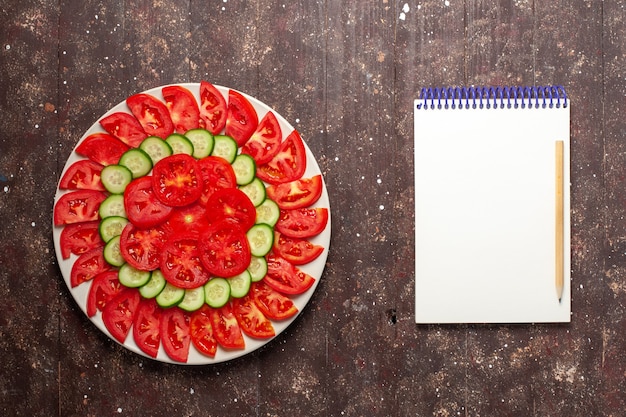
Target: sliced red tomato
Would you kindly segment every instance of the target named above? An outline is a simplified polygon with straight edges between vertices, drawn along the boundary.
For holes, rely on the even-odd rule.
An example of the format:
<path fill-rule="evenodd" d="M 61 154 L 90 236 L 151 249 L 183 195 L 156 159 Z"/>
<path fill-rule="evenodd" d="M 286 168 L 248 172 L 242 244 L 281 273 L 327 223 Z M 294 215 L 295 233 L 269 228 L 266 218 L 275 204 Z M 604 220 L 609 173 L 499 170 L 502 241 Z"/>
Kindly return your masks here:
<path fill-rule="evenodd" d="M 263 281 L 252 283 L 250 293 L 249 293 L 257 306 L 266 317 L 272 320 L 282 320 L 290 318 L 298 313 L 298 309 L 290 298 L 275 290 Z"/>
<path fill-rule="evenodd" d="M 156 226 L 152 228 L 142 229 L 138 228 L 132 223 L 128 223 L 124 228 L 120 237 L 120 251 L 125 261 L 136 269 L 146 271 L 152 271 L 158 268 L 160 264 L 160 253 L 170 233 L 164 227 Z"/>
<path fill-rule="evenodd" d="M 234 315 L 230 304 L 228 304 L 218 309 L 210 308 L 209 315 L 213 329 L 214 335 L 219 345 L 228 349 L 242 349 L 245 347 L 245 343 L 241 329 Z"/>
<path fill-rule="evenodd" d="M 284 294 L 301 294 L 308 290 L 315 282 L 314 278 L 302 271 L 285 259 L 272 252 L 266 256 L 268 267 L 268 271 L 263 281 L 268 285 L 277 291 Z"/>
<path fill-rule="evenodd" d="M 100 132 L 92 134 L 87 137 L 76 147 L 75 151 L 80 155 L 84 156 L 97 163 L 104 166 L 108 165 L 117 164 L 122 154 L 130 148 L 125 144 L 110 134 Z"/>
<path fill-rule="evenodd" d="M 240 274 L 249 266 L 251 258 L 250 247 L 245 232 L 240 225 L 232 221 L 224 220 L 220 222 L 212 224 L 200 239 L 200 258 L 205 268 L 213 275 L 226 278 Z"/>
<path fill-rule="evenodd" d="M 91 221 L 89 222 L 76 223 L 66 225 L 61 232 L 60 237 L 60 248 L 63 259 L 68 259 L 72 254 L 79 255 L 97 247 L 100 247 L 104 245 L 99 233 L 99 221 Z"/>
<path fill-rule="evenodd" d="M 268 197 L 275 201 L 281 209 L 289 210 L 308 207 L 318 201 L 322 193 L 323 187 L 321 173 L 310 178 L 301 178 L 297 180 L 286 183 L 271 185 L 266 189 Z"/>
<path fill-rule="evenodd" d="M 210 83 L 205 81 L 201 81 L 200 86 L 200 114 L 199 123 L 200 127 L 205 128 L 215 135 L 220 133 L 224 128 L 226 124 L 227 112 L 227 104 L 225 99 L 218 89 Z"/>
<path fill-rule="evenodd" d="M 146 134 L 160 137 L 164 139 L 174 132 L 174 125 L 166 106 L 163 102 L 151 95 L 143 93 L 139 93 L 127 98 L 126 103 L 133 114 L 139 122 Z"/>
<path fill-rule="evenodd" d="M 110 134 L 129 146 L 134 148 L 138 147 L 144 139 L 148 136 L 139 122 L 133 115 L 123 112 L 116 112 L 100 120 L 100 125 Z"/>
<path fill-rule="evenodd" d="M 156 196 L 152 187 L 152 180 L 150 176 L 145 176 L 133 180 L 127 187 L 124 193 L 124 206 L 128 219 L 138 227 L 143 228 L 148 228 L 153 227 L 162 223 L 169 218 L 174 208 L 162 203 Z"/>
<path fill-rule="evenodd" d="M 185 206 L 194 202 L 199 198 L 203 190 L 203 184 L 201 172 L 197 162 L 192 156 L 185 154 L 176 154 L 165 158 L 156 163 L 153 168 L 152 179 L 152 186 L 156 196 L 162 203 L 176 207 Z"/>
<path fill-rule="evenodd" d="M 124 289 L 118 278 L 118 270 L 110 270 L 99 274 L 94 277 L 88 294 L 87 303 L 87 315 L 92 318 L 98 310 L 102 311 L 108 302 L 111 300 Z"/>
<path fill-rule="evenodd" d="M 198 161 L 203 180 L 203 190 L 199 201 L 203 204 L 207 204 L 209 198 L 216 190 L 226 188 L 234 188 L 237 186 L 235 173 L 231 165 L 223 158 L 215 156 L 209 156 Z"/>
<path fill-rule="evenodd" d="M 285 236 L 295 238 L 307 238 L 315 236 L 322 232 L 326 227 L 328 220 L 328 208 L 304 208 L 292 210 L 282 210 L 278 221 L 275 226 L 275 229 Z"/>
<path fill-rule="evenodd" d="M 177 85 L 163 87 L 162 93 L 176 132 L 183 134 L 189 130 L 194 129 L 199 127 L 199 109 L 195 98 L 191 92 L 187 88 Z"/>
<path fill-rule="evenodd" d="M 65 172 L 59 183 L 59 188 L 73 190 L 83 189 L 105 191 L 105 189 L 100 180 L 102 170 L 103 166 L 87 159 L 74 162 Z"/>
<path fill-rule="evenodd" d="M 104 259 L 102 247 L 98 247 L 81 254 L 73 264 L 70 275 L 70 279 L 71 287 L 73 288 L 83 283 L 91 280 L 100 273 L 111 270 L 111 266 Z"/>
<path fill-rule="evenodd" d="M 250 337 L 266 339 L 275 336 L 275 331 L 271 322 L 262 312 L 253 300 L 249 294 L 244 297 L 233 299 L 232 307 L 233 313 L 242 331 Z"/>
<path fill-rule="evenodd" d="M 77 190 L 62 195 L 56 203 L 53 216 L 55 225 L 64 225 L 83 222 L 93 221 L 98 219 L 98 210 L 101 203 L 105 200 L 107 196 L 104 192 L 91 190 Z"/>
<path fill-rule="evenodd" d="M 176 234 L 169 239 L 163 247 L 160 254 L 160 269 L 167 281 L 176 287 L 187 289 L 200 287 L 208 281 L 211 275 L 200 260 L 201 252 L 199 248 L 197 233 L 190 233 L 186 234 Z"/>
<path fill-rule="evenodd" d="M 202 234 L 208 227 L 209 223 L 206 214 L 206 208 L 198 203 L 193 203 L 191 205 L 175 209 L 167 221 L 170 230 L 175 233 L 188 233 L 186 232 Z"/>
<path fill-rule="evenodd" d="M 257 166 L 257 176 L 264 181 L 270 184 L 277 184 L 289 182 L 296 180 L 302 177 L 306 170 L 306 153 L 304 144 L 298 132 L 295 130 L 282 142 L 278 152 L 273 159 L 265 164 Z"/>
<path fill-rule="evenodd" d="M 105 326 L 112 336 L 121 343 L 124 343 L 133 323 L 136 312 L 141 298 L 139 293 L 136 289 L 124 288 L 119 293 L 104 306 L 102 313 L 102 319 Z"/>
<path fill-rule="evenodd" d="M 251 155 L 259 166 L 270 161 L 279 151 L 282 138 L 282 132 L 278 121 L 273 112 L 268 111 L 259 123 L 255 131 L 242 148 L 242 152 Z"/>
<path fill-rule="evenodd" d="M 193 312 L 190 319 L 190 336 L 193 344 L 199 352 L 210 357 L 215 357 L 217 349 L 217 342 L 214 336 L 213 328 L 211 324 L 210 315 L 210 307 L 205 303 L 200 309 Z"/>
<path fill-rule="evenodd" d="M 273 248 L 276 253 L 287 260 L 294 265 L 303 265 L 312 261 L 322 254 L 324 249 L 322 246 L 314 244 L 305 239 L 292 238 L 284 235 L 279 232 L 275 232 Z"/>
<path fill-rule="evenodd" d="M 247 98 L 240 93 L 234 90 L 229 90 L 227 110 L 227 117 L 225 129 L 225 133 L 235 139 L 240 148 L 245 144 L 255 131 L 258 125 L 258 117 L 254 108 Z"/>
<path fill-rule="evenodd" d="M 163 310 L 160 321 L 160 329 L 161 339 L 165 352 L 172 360 L 185 363 L 187 362 L 191 339 L 190 334 L 190 315 L 177 307 L 174 307 Z"/>
<path fill-rule="evenodd" d="M 154 299 L 142 299 L 139 304 L 136 311 L 133 324 L 133 338 L 138 347 L 145 353 L 152 358 L 156 358 L 160 344 L 160 320 L 162 311 Z"/>
<path fill-rule="evenodd" d="M 215 191 L 211 196 L 207 202 L 206 207 L 210 222 L 219 222 L 223 220 L 232 220 L 240 225 L 244 232 L 254 225 L 256 218 L 256 210 L 249 198 L 244 192 L 236 188 L 226 188 Z"/>

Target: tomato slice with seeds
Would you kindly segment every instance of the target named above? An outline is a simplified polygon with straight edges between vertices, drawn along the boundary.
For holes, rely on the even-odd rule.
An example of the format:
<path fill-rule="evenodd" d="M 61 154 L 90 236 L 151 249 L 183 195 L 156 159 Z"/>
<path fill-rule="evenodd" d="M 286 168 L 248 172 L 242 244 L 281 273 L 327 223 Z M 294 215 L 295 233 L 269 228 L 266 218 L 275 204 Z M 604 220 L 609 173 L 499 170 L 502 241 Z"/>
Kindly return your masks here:
<path fill-rule="evenodd" d="M 255 131 L 258 125 L 258 116 L 254 108 L 247 98 L 240 93 L 234 90 L 229 90 L 228 96 L 227 115 L 225 130 L 225 134 L 231 136 L 237 143 L 240 148 L 245 144 Z"/>
<path fill-rule="evenodd" d="M 148 136 L 139 122 L 133 115 L 123 112 L 116 112 L 101 119 L 99 123 L 109 134 L 115 137 L 127 145 L 134 148 L 138 147 L 144 139 Z"/>
<path fill-rule="evenodd" d="M 109 271 L 103 272 L 94 277 L 88 294 L 87 303 L 87 315 L 92 318 L 98 310 L 102 311 L 108 302 L 111 300 L 124 289 L 118 278 L 118 270 L 111 270 Z"/>
<path fill-rule="evenodd" d="M 279 232 L 275 232 L 273 248 L 276 253 L 287 260 L 294 265 L 303 265 L 313 261 L 322 254 L 324 249 L 322 246 L 314 244 L 305 239 L 292 238 L 284 235 Z"/>
<path fill-rule="evenodd" d="M 129 97 L 125 100 L 127 105 L 137 120 L 138 120 L 146 134 L 160 137 L 164 139 L 174 132 L 174 125 L 168 110 L 164 103 L 153 96 L 145 93 L 140 93 Z"/>
<path fill-rule="evenodd" d="M 306 208 L 291 210 L 281 210 L 280 216 L 274 228 L 285 236 L 295 238 L 307 238 L 315 236 L 321 233 L 326 227 L 328 220 L 328 209 L 324 207 L 319 207 L 315 208 Z"/>
<path fill-rule="evenodd" d="M 98 220 L 98 210 L 101 203 L 105 200 L 107 196 L 104 192 L 91 190 L 77 190 L 62 195 L 56 203 L 54 209 L 53 219 L 55 225 L 64 225 Z"/>
<path fill-rule="evenodd" d="M 214 358 L 217 350 L 217 342 L 214 336 L 213 328 L 211 324 L 210 313 L 210 307 L 205 303 L 200 309 L 193 312 L 190 319 L 190 336 L 193 344 L 199 352 L 210 357 Z"/>
<path fill-rule="evenodd" d="M 62 230 L 60 236 L 60 248 L 63 259 L 68 259 L 72 254 L 79 255 L 97 247 L 104 246 L 104 243 L 101 238 L 99 232 L 99 221 L 92 221 L 88 222 L 77 223 L 65 225 Z"/>
<path fill-rule="evenodd" d="M 177 85 L 162 87 L 162 93 L 176 132 L 183 134 L 189 130 L 194 129 L 199 127 L 199 110 L 198 105 L 192 93 L 187 88 Z"/>
<path fill-rule="evenodd" d="M 70 274 L 70 283 L 72 288 L 73 288 L 83 283 L 91 280 L 100 273 L 107 271 L 111 269 L 110 265 L 104 259 L 102 247 L 97 247 L 99 248 L 92 249 L 80 255 L 73 265 Z"/>
<path fill-rule="evenodd" d="M 282 132 L 278 120 L 272 111 L 268 111 L 259 123 L 255 131 L 242 148 L 242 153 L 248 154 L 253 157 L 258 166 L 268 162 L 278 153 L 282 139 Z"/>
<path fill-rule="evenodd" d="M 104 166 L 118 163 L 120 158 L 123 153 L 130 149 L 128 145 L 127 145 L 108 133 L 99 132 L 90 135 L 87 137 L 76 147 L 75 152 L 80 155 L 84 156 L 97 163 Z"/>
<path fill-rule="evenodd" d="M 190 289 L 199 287 L 205 284 L 211 276 L 209 272 L 204 266 L 202 261 L 200 260 L 201 254 L 198 241 L 197 233 L 182 234 L 175 235 L 169 239 L 163 247 L 160 254 L 160 269 L 167 281 L 178 288 Z"/>
<path fill-rule="evenodd" d="M 199 125 L 215 135 L 220 133 L 224 128 L 226 124 L 227 114 L 227 104 L 225 99 L 218 89 L 210 83 L 205 81 L 201 81 L 200 86 L 200 97 L 199 120 Z"/>
<path fill-rule="evenodd" d="M 174 233 L 192 233 L 201 234 L 208 228 L 209 224 L 206 213 L 206 208 L 197 202 L 187 206 L 175 209 L 167 221 L 167 224 L 170 230 Z"/>
<path fill-rule="evenodd" d="M 143 228 L 148 228 L 153 227 L 162 223 L 171 215 L 173 208 L 161 202 L 155 195 L 152 185 L 152 180 L 150 176 L 145 176 L 133 180 L 127 187 L 124 193 L 124 206 L 128 219 L 138 227 Z"/>
<path fill-rule="evenodd" d="M 282 320 L 290 318 L 298 313 L 298 309 L 290 298 L 275 290 L 263 281 L 252 283 L 250 291 L 250 295 L 257 306 L 266 317 L 273 320 Z"/>
<path fill-rule="evenodd" d="M 188 355 L 191 341 L 190 334 L 190 315 L 177 307 L 174 307 L 163 310 L 160 321 L 160 329 L 161 339 L 165 352 L 172 360 L 185 363 L 188 359 Z"/>
<path fill-rule="evenodd" d="M 139 292 L 135 289 L 128 288 L 124 288 L 119 293 L 104 306 L 102 313 L 102 319 L 105 326 L 112 336 L 118 341 L 123 344 L 125 341 L 133 323 L 135 315 L 141 299 Z"/>
<path fill-rule="evenodd" d="M 268 271 L 263 281 L 268 285 L 280 293 L 293 295 L 303 293 L 311 287 L 315 281 L 314 278 L 302 271 L 285 259 L 272 252 L 266 256 L 268 267 Z"/>
<path fill-rule="evenodd" d="M 85 189 L 89 190 L 106 191 L 100 180 L 102 170 L 104 166 L 87 159 L 74 162 L 65 172 L 59 183 L 59 188 L 71 190 Z"/>
<path fill-rule="evenodd" d="M 230 304 L 226 304 L 226 305 L 218 309 L 209 308 L 209 315 L 214 334 L 218 344 L 227 349 L 241 349 L 245 348 L 245 343 L 241 329 L 234 315 Z"/>
<path fill-rule="evenodd" d="M 167 205 L 175 207 L 185 206 L 194 202 L 199 198 L 203 190 L 203 184 L 201 172 L 197 162 L 192 156 L 185 154 L 176 154 L 165 158 L 156 163 L 153 168 L 152 179 L 152 186 L 156 196 L 161 202 Z"/>
<path fill-rule="evenodd" d="M 303 208 L 310 206 L 316 202 L 321 196 L 323 187 L 321 174 L 308 178 L 301 178 L 291 182 L 279 184 L 271 185 L 267 188 L 267 195 L 278 204 L 280 208 L 285 210 Z"/>
<path fill-rule="evenodd" d="M 248 196 L 242 191 L 236 188 L 226 188 L 215 191 L 211 196 L 207 202 L 206 207 L 210 222 L 219 222 L 223 220 L 231 220 L 239 224 L 244 231 L 248 230 L 255 224 L 256 218 L 256 209 Z"/>
<path fill-rule="evenodd" d="M 160 320 L 162 311 L 154 299 L 141 299 L 136 311 L 133 324 L 133 338 L 139 348 L 150 357 L 156 358 L 160 344 Z"/>
<path fill-rule="evenodd" d="M 206 204 L 211 195 L 217 190 L 225 188 L 233 188 L 237 187 L 236 176 L 231 164 L 230 164 L 223 158 L 216 156 L 209 156 L 198 161 L 203 180 L 203 190 L 199 200 L 201 204 Z"/>
<path fill-rule="evenodd" d="M 128 223 L 124 228 L 120 237 L 120 249 L 122 256 L 127 263 L 139 270 L 148 271 L 152 271 L 158 268 L 160 264 L 160 253 L 169 235 L 168 230 L 164 227 L 160 226 L 144 229 L 139 228 L 132 223 Z"/>
<path fill-rule="evenodd" d="M 235 222 L 228 220 L 224 220 L 217 223 L 212 224 L 206 232 L 200 238 L 200 258 L 202 263 L 209 272 L 213 275 L 226 278 L 235 276 L 246 270 L 250 263 L 251 257 L 250 247 L 245 232 L 240 225 Z"/>
<path fill-rule="evenodd" d="M 244 297 L 233 299 L 232 306 L 233 313 L 242 331 L 249 336 L 256 338 L 266 339 L 275 336 L 275 331 L 271 322 L 262 312 L 250 296 L 250 293 Z"/>
<path fill-rule="evenodd" d="M 304 144 L 298 132 L 295 130 L 282 142 L 278 152 L 271 161 L 257 167 L 257 176 L 264 181 L 270 184 L 277 184 L 289 182 L 296 180 L 302 177 L 306 170 L 306 156 Z"/>

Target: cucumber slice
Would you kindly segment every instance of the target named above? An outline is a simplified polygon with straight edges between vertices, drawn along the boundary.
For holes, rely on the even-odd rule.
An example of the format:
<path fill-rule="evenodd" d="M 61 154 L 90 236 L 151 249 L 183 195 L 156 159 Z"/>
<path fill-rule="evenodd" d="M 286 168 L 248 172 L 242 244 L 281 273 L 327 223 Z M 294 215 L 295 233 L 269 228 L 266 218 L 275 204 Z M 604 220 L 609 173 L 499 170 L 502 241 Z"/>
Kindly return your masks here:
<path fill-rule="evenodd" d="M 258 257 L 265 256 L 271 250 L 274 239 L 274 232 L 271 226 L 264 223 L 259 223 L 251 227 L 246 233 L 250 248 L 251 255 Z"/>
<path fill-rule="evenodd" d="M 205 294 L 204 287 L 200 287 L 192 289 L 186 289 L 185 294 L 182 301 L 178 305 L 178 307 L 186 311 L 191 312 L 200 309 L 205 303 Z"/>
<path fill-rule="evenodd" d="M 119 267 L 125 264 L 125 261 L 121 253 L 120 244 L 120 236 L 116 236 L 111 238 L 105 246 L 103 251 L 103 255 L 106 262 L 115 267 Z"/>
<path fill-rule="evenodd" d="M 119 194 L 112 194 L 104 200 L 101 204 L 99 208 L 99 215 L 101 219 L 104 219 L 111 216 L 115 216 L 127 218 L 124 205 L 124 199 L 123 195 Z"/>
<path fill-rule="evenodd" d="M 205 300 L 208 305 L 214 308 L 219 308 L 225 305 L 228 301 L 230 297 L 231 292 L 231 288 L 227 279 L 215 277 L 208 281 L 204 286 L 205 296 Z"/>
<path fill-rule="evenodd" d="M 228 282 L 230 286 L 230 295 L 235 298 L 241 298 L 248 294 L 252 280 L 251 282 L 251 275 L 247 270 L 242 273 L 228 279 Z"/>
<path fill-rule="evenodd" d="M 257 282 L 262 280 L 266 276 L 268 269 L 267 261 L 264 257 L 260 257 L 252 256 L 250 263 L 247 269 L 250 273 L 252 282 Z"/>
<path fill-rule="evenodd" d="M 133 179 L 133 174 L 128 168 L 122 165 L 110 165 L 104 167 L 101 172 L 101 181 L 106 190 L 113 194 L 122 194 L 127 186 Z"/>
<path fill-rule="evenodd" d="M 268 198 L 261 204 L 256 208 L 256 223 L 258 224 L 263 223 L 273 227 L 277 222 L 280 216 L 280 209 L 277 203 L 272 200 Z"/>
<path fill-rule="evenodd" d="M 126 263 L 120 267 L 118 274 L 118 278 L 121 284 L 127 287 L 132 288 L 137 288 L 142 286 L 146 284 L 150 279 L 151 275 L 151 271 L 142 271 L 137 269 Z"/>
<path fill-rule="evenodd" d="M 239 187 L 239 189 L 245 193 L 249 198 L 255 207 L 260 206 L 265 200 L 267 195 L 265 186 L 263 182 L 258 178 L 254 178 L 250 183 Z"/>
<path fill-rule="evenodd" d="M 193 155 L 194 149 L 192 142 L 188 138 L 183 135 L 177 133 L 173 133 L 165 140 L 170 146 L 172 150 L 173 154 L 178 154 L 183 153 L 189 155 Z"/>
<path fill-rule="evenodd" d="M 99 227 L 99 232 L 100 236 L 105 243 L 110 241 L 113 238 L 121 235 L 123 229 L 129 222 L 129 220 L 123 217 L 117 216 L 110 216 L 105 218 L 100 222 Z"/>
<path fill-rule="evenodd" d="M 254 160 L 250 155 L 244 154 L 238 154 L 235 158 L 231 165 L 235 173 L 237 185 L 243 186 L 251 183 L 255 179 L 256 169 L 256 164 Z"/>
<path fill-rule="evenodd" d="M 212 134 L 206 129 L 199 128 L 197 129 L 193 129 L 186 132 L 185 135 L 193 145 L 193 152 L 192 156 L 197 159 L 201 159 L 206 157 L 210 155 L 213 149 L 214 145 L 214 138 Z"/>
<path fill-rule="evenodd" d="M 153 165 L 152 160 L 148 154 L 139 148 L 134 148 L 127 151 L 121 156 L 118 164 L 127 168 L 131 171 L 133 178 L 141 177 L 147 175 L 151 170 Z"/>
<path fill-rule="evenodd" d="M 164 308 L 168 308 L 179 304 L 183 299 L 185 294 L 185 290 L 177 287 L 167 282 L 165 286 L 161 292 L 156 296 L 156 300 L 158 305 Z"/>
<path fill-rule="evenodd" d="M 142 150 L 148 154 L 152 161 L 153 165 L 162 159 L 169 156 L 173 154 L 172 148 L 166 141 L 159 137 L 155 136 L 150 136 L 143 140 L 139 147 Z"/>
<path fill-rule="evenodd" d="M 154 298 L 162 292 L 165 287 L 167 282 L 164 277 L 160 270 L 153 270 L 150 278 L 148 282 L 139 288 L 140 294 L 145 298 Z"/>
<path fill-rule="evenodd" d="M 215 135 L 214 138 L 214 147 L 212 151 L 211 155 L 221 157 L 231 164 L 233 163 L 237 155 L 238 151 L 238 146 L 236 141 L 232 137 L 225 135 Z"/>

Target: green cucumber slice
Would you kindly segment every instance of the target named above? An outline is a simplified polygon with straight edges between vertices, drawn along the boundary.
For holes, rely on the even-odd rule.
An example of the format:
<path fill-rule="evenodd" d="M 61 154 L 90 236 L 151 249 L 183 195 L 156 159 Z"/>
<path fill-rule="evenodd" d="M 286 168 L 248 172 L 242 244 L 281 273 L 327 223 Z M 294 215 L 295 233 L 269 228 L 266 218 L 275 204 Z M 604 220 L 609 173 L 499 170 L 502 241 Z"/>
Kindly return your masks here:
<path fill-rule="evenodd" d="M 231 165 L 235 173 L 237 185 L 243 186 L 251 183 L 255 179 L 256 169 L 256 164 L 254 160 L 250 155 L 244 154 L 238 154 L 235 158 Z"/>
<path fill-rule="evenodd" d="M 177 287 L 167 282 L 165 286 L 161 292 L 156 296 L 156 300 L 158 305 L 164 308 L 172 307 L 179 304 L 183 299 L 185 294 L 185 290 Z"/>
<path fill-rule="evenodd" d="M 238 187 L 238 188 L 246 194 L 249 198 L 255 207 L 260 206 L 266 199 L 267 194 L 265 186 L 263 182 L 258 178 L 254 178 L 251 183 Z"/>
<path fill-rule="evenodd" d="M 250 263 L 247 269 L 250 273 L 252 282 L 257 282 L 262 280 L 266 276 L 268 269 L 267 261 L 264 257 L 260 257 L 252 256 Z"/>
<path fill-rule="evenodd" d="M 155 136 L 150 136 L 143 140 L 139 147 L 142 150 L 148 154 L 152 161 L 153 165 L 162 159 L 172 155 L 173 152 L 171 147 L 166 141 L 159 137 Z"/>
<path fill-rule="evenodd" d="M 167 282 L 164 277 L 161 271 L 157 269 L 153 271 L 150 278 L 148 282 L 139 288 L 140 294 L 145 298 L 154 298 L 162 292 L 165 287 Z"/>
<path fill-rule="evenodd" d="M 148 154 L 139 148 L 134 148 L 125 152 L 120 158 L 118 164 L 127 168 L 131 171 L 133 178 L 141 177 L 147 175 L 151 170 L 153 165 L 152 160 Z"/>
<path fill-rule="evenodd" d="M 106 262 L 115 267 L 119 267 L 125 264 L 125 261 L 121 253 L 120 244 L 120 236 L 115 236 L 108 241 L 104 248 L 103 253 L 104 258 Z"/>
<path fill-rule="evenodd" d="M 246 233 L 252 256 L 261 257 L 267 255 L 272 248 L 274 240 L 274 232 L 271 226 L 264 223 L 259 223 L 251 227 Z"/>
<path fill-rule="evenodd" d="M 204 287 L 200 287 L 192 289 L 186 289 L 185 294 L 182 300 L 178 305 L 178 307 L 186 311 L 191 312 L 200 309 L 205 303 L 205 292 Z"/>
<path fill-rule="evenodd" d="M 185 135 L 193 145 L 193 152 L 192 156 L 197 159 L 201 159 L 206 157 L 210 155 L 213 149 L 214 145 L 214 138 L 212 134 L 206 129 L 199 128 L 197 129 L 193 129 L 186 132 Z"/>
<path fill-rule="evenodd" d="M 211 155 L 221 157 L 227 161 L 227 162 L 232 164 L 236 157 L 238 152 L 238 146 L 236 141 L 232 137 L 225 135 L 215 135 L 214 138 L 214 147 L 212 151 Z"/>
<path fill-rule="evenodd" d="M 101 219 L 104 219 L 111 216 L 115 216 L 127 218 L 124 205 L 124 199 L 123 195 L 119 194 L 112 194 L 104 200 L 101 204 L 99 208 L 99 215 Z"/>
<path fill-rule="evenodd" d="M 228 301 L 230 297 L 231 293 L 231 288 L 228 281 L 225 279 L 216 277 L 209 280 L 204 286 L 205 296 L 205 300 L 208 305 L 214 308 L 219 308 L 225 305 Z"/>
<path fill-rule="evenodd" d="M 273 227 L 277 222 L 280 216 L 280 209 L 277 203 L 267 197 L 263 203 L 259 205 L 256 209 L 256 223 L 258 224 L 263 223 Z"/>
<path fill-rule="evenodd" d="M 193 155 L 194 149 L 192 142 L 188 138 L 183 135 L 177 133 L 173 133 L 165 140 L 170 146 L 172 150 L 173 154 L 178 154 L 183 153 L 189 155 Z"/>
<path fill-rule="evenodd" d="M 101 172 L 101 181 L 106 190 L 113 194 L 122 194 L 126 188 L 126 186 L 133 180 L 133 174 L 126 166 L 120 165 L 110 165 L 104 167 Z"/>
<path fill-rule="evenodd" d="M 241 298 L 248 294 L 252 280 L 251 282 L 251 275 L 247 270 L 242 273 L 228 279 L 228 282 L 230 286 L 230 295 L 235 298 Z"/>
<path fill-rule="evenodd" d="M 132 288 L 137 288 L 142 286 L 146 284 L 150 279 L 151 275 L 151 271 L 145 271 L 139 270 L 126 263 L 120 267 L 118 274 L 118 278 L 121 284 L 127 287 Z"/>
<path fill-rule="evenodd" d="M 123 229 L 129 222 L 129 220 L 123 217 L 119 216 L 110 216 L 105 218 L 100 222 L 99 227 L 99 232 L 100 236 L 105 243 L 109 242 L 113 238 L 121 235 Z"/>

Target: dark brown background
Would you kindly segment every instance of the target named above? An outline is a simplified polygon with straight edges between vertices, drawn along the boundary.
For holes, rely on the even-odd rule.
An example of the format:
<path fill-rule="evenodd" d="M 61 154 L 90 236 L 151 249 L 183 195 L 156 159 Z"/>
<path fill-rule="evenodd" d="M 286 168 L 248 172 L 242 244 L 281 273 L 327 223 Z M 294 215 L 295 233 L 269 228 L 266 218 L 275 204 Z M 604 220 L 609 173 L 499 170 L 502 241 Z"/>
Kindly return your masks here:
<path fill-rule="evenodd" d="M 10 416 L 225 415 L 290 416 L 623 416 L 626 405 L 626 241 L 625 199 L 625 1 L 453 0 L 198 1 L 142 0 L 58 1 L 8 0 L 0 8 L 0 414 Z M 202 79 L 241 90 L 272 106 L 299 129 L 321 166 L 331 198 L 333 235 L 327 267 L 312 301 L 295 323 L 266 347 L 241 359 L 215 366 L 187 367 L 155 363 L 124 349 L 107 338 L 81 313 L 64 285 L 54 257 L 51 224 L 53 197 L 62 166 L 82 133 L 108 109 L 135 92 L 172 82 L 198 82 Z M 413 314 L 413 267 L 412 102 L 422 86 L 564 84 L 572 101 L 572 324 L 564 325 L 471 326 L 415 326 Z"/>

